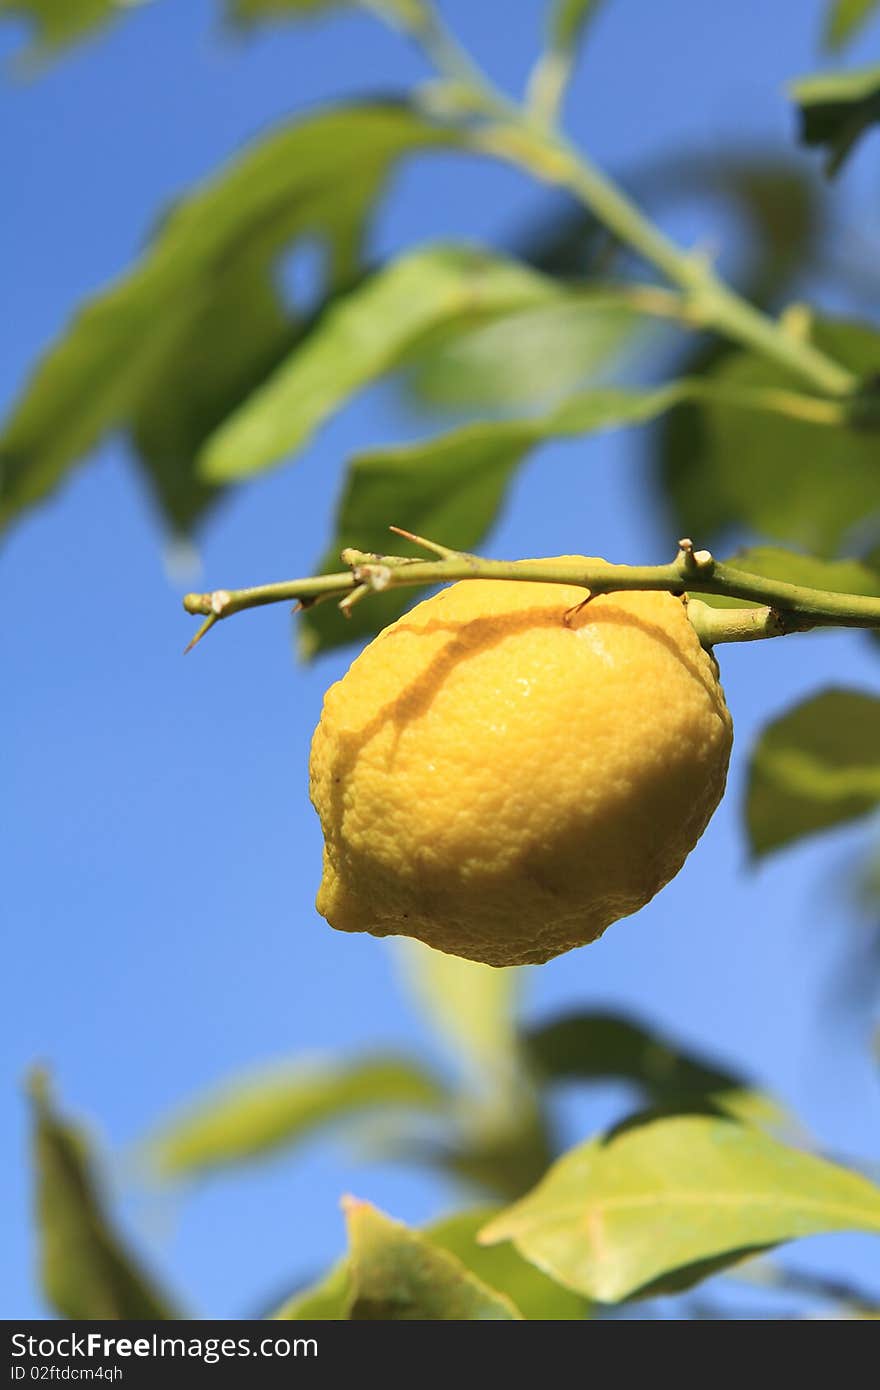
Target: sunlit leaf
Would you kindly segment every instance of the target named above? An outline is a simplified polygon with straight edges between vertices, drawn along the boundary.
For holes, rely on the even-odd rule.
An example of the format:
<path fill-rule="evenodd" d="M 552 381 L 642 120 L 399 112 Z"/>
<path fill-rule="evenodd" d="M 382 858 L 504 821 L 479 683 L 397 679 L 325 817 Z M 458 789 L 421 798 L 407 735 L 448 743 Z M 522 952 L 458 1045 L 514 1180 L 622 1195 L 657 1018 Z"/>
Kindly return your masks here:
<path fill-rule="evenodd" d="M 649 1120 L 576 1147 L 559 1159 L 531 1193 L 489 1223 L 480 1237 L 489 1243 L 512 1239 L 522 1254 L 568 1287 L 599 1301 L 612 1302 L 634 1294 L 662 1277 L 691 1266 L 697 1278 L 705 1272 L 704 1261 L 711 1260 L 713 1270 L 750 1252 L 815 1233 L 852 1230 L 880 1233 L 880 1189 L 866 1179 L 839 1166 L 781 1144 L 762 1131 L 721 1118 L 690 1116 Z"/>
<path fill-rule="evenodd" d="M 515 1320 L 523 1315 L 504 1294 L 495 1291 L 467 1269 L 461 1260 L 434 1244 L 426 1235 L 412 1230 L 384 1215 L 369 1203 L 350 1198 L 344 1203 L 350 1245 L 349 1272 L 351 1293 L 348 1317 L 353 1320 Z"/>
<path fill-rule="evenodd" d="M 0 436 L 0 525 L 49 494 L 71 467 L 112 430 L 134 430 L 146 450 L 145 467 L 155 469 L 155 486 L 175 520 L 194 511 L 194 457 L 179 458 L 178 449 L 199 444 L 201 433 L 240 401 L 241 394 L 273 364 L 283 344 L 279 305 L 274 304 L 269 274 L 280 256 L 302 239 L 317 240 L 326 250 L 329 289 L 351 281 L 364 224 L 393 162 L 405 153 L 454 139 L 402 104 L 376 103 L 328 110 L 278 130 L 254 144 L 224 170 L 176 205 L 164 220 L 147 254 L 126 277 L 82 307 L 67 331 L 41 360 Z M 213 339 L 249 286 L 258 301 L 241 316 L 239 341 L 221 350 Z M 183 478 L 172 476 L 179 462 Z M 167 399 L 159 393 L 172 382 Z"/>
<path fill-rule="evenodd" d="M 590 379 L 603 378 L 642 337 L 649 322 L 626 294 L 600 292 L 560 294 L 551 302 L 519 309 L 452 337 L 423 355 L 408 381 L 418 398 L 433 407 L 464 409 L 509 409 L 554 404 Z"/>
<path fill-rule="evenodd" d="M 218 1093 L 216 1097 L 198 1103 L 161 1129 L 149 1146 L 153 1164 L 162 1176 L 176 1178 L 236 1165 L 294 1145 L 318 1129 L 365 1112 L 401 1107 L 430 1110 L 444 1102 L 445 1089 L 430 1073 L 410 1062 L 379 1057 L 342 1065 L 318 1067 L 293 1066 L 243 1080 Z"/>
<path fill-rule="evenodd" d="M 838 171 L 864 133 L 880 120 L 880 65 L 858 70 L 839 73 L 824 73 L 803 78 L 789 84 L 788 93 L 799 109 L 801 124 L 801 139 L 806 145 L 824 147 L 826 154 L 826 169 L 830 176 Z"/>
<path fill-rule="evenodd" d="M 558 288 L 527 267 L 467 248 L 433 247 L 400 257 L 336 303 L 309 336 L 209 441 L 202 460 L 204 477 L 219 482 L 252 475 L 302 448 L 316 428 L 355 392 L 393 369 L 426 335 L 453 324 L 462 325 L 556 296 Z"/>
<path fill-rule="evenodd" d="M 275 1320 L 345 1320 L 350 1297 L 348 1260 L 342 1260 L 334 1266 L 328 1274 L 316 1283 L 297 1293 L 287 1300 L 272 1316 Z"/>
<path fill-rule="evenodd" d="M 879 0 L 831 0 L 826 13 L 824 36 L 824 44 L 829 50 L 836 51 L 848 44 L 869 21 L 877 10 Z"/>
<path fill-rule="evenodd" d="M 664 453 L 664 481 L 676 510 L 678 528 L 704 545 L 734 526 L 745 526 L 771 539 L 792 543 L 820 556 L 834 554 L 856 527 L 875 532 L 880 528 L 880 490 L 877 485 L 880 433 L 872 426 L 815 423 L 777 412 L 750 407 L 745 392 L 770 389 L 793 390 L 799 385 L 794 379 L 750 352 L 730 353 L 712 367 L 704 380 L 719 392 L 718 398 L 680 408 L 690 425 Z M 815 323 L 813 339 L 835 359 L 869 381 L 880 363 L 880 334 L 869 325 L 840 321 Z"/>
<path fill-rule="evenodd" d="M 880 697 L 852 690 L 830 688 L 794 707 L 765 728 L 751 755 L 746 810 L 746 818 L 752 851 L 760 855 L 807 835 L 867 814 L 880 804 Z"/>
<path fill-rule="evenodd" d="M 548 439 L 586 434 L 606 428 L 649 420 L 666 409 L 679 397 L 674 384 L 648 391 L 598 389 L 577 395 L 547 415 L 526 419 L 472 424 L 425 442 L 361 454 L 352 459 L 337 516 L 335 535 L 319 569 L 338 570 L 340 549 L 347 546 L 386 554 L 390 548 L 388 525 L 396 524 L 423 535 L 442 538 L 444 544 L 469 551 L 479 544 L 495 520 L 511 478 L 530 449 Z M 418 597 L 418 591 L 399 590 L 374 596 L 354 608 L 347 622 L 332 605 L 319 606 L 301 615 L 302 649 L 307 656 L 376 632 Z M 393 553 L 414 554 L 413 548 L 393 537 Z"/>
<path fill-rule="evenodd" d="M 422 1228 L 432 1245 L 458 1259 L 465 1268 L 493 1290 L 509 1299 L 525 1318 L 541 1320 L 581 1320 L 591 1315 L 587 1301 L 556 1283 L 527 1261 L 510 1244 L 488 1247 L 477 1242 L 477 1234 L 493 1215 L 497 1208 L 483 1207 L 454 1214 Z M 281 1320 L 343 1320 L 350 1298 L 349 1263 L 343 1259 L 322 1280 L 292 1297 L 273 1316 Z"/>
<path fill-rule="evenodd" d="M 34 1122 L 33 1157 L 36 1185 L 36 1215 L 40 1254 L 40 1278 L 46 1298 L 60 1316 L 75 1319 L 170 1319 L 181 1316 L 124 1244 L 110 1221 L 96 1166 L 83 1133 L 55 1111 L 46 1078 L 39 1073 L 31 1078 L 30 1091 Z"/>

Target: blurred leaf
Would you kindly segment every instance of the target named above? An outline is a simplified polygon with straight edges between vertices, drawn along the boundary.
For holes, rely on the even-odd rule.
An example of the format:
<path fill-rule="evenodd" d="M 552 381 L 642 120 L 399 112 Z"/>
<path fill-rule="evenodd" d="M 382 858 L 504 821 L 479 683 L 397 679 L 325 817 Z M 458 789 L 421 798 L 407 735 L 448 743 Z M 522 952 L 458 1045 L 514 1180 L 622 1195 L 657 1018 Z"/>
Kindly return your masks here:
<path fill-rule="evenodd" d="M 336 1264 L 326 1276 L 316 1283 L 292 1296 L 271 1316 L 276 1320 L 345 1320 L 350 1297 L 348 1260 L 342 1260 Z"/>
<path fill-rule="evenodd" d="M 477 1233 L 493 1215 L 496 1208 L 482 1207 L 454 1214 L 422 1228 L 431 1245 L 455 1257 L 466 1269 L 494 1291 L 509 1299 L 525 1318 L 536 1320 L 582 1320 L 590 1316 L 589 1304 L 578 1295 L 556 1283 L 521 1257 L 511 1244 L 485 1247 L 477 1242 Z M 321 1281 L 289 1299 L 273 1317 L 280 1320 L 344 1320 L 350 1297 L 349 1262 L 343 1259 Z"/>
<path fill-rule="evenodd" d="M 591 21 L 603 0 L 549 0 L 548 32 L 551 46 L 559 51 L 566 52 L 576 47 L 582 37 L 587 24 Z"/>
<path fill-rule="evenodd" d="M 836 592 L 870 596 L 880 594 L 880 571 L 865 563 L 855 560 L 824 560 L 811 556 L 771 547 L 756 547 L 737 552 L 725 562 L 745 572 L 806 587 Z M 700 599 L 710 606 L 722 608 L 754 607 L 759 606 L 744 600 L 720 595 L 700 594 Z"/>
<path fill-rule="evenodd" d="M 820 74 L 800 79 L 788 85 L 788 94 L 799 108 L 801 124 L 800 137 L 805 145 L 826 147 L 826 172 L 831 176 L 840 169 L 857 142 L 870 126 L 880 121 L 880 65 L 856 71 Z"/>
<path fill-rule="evenodd" d="M 529 450 L 548 439 L 586 434 L 613 426 L 647 421 L 669 407 L 679 397 L 676 384 L 645 391 L 602 389 L 578 394 L 545 416 L 518 420 L 472 424 L 424 442 L 360 454 L 351 461 L 337 515 L 335 535 L 319 567 L 321 571 L 339 570 L 339 553 L 346 545 L 381 554 L 389 551 L 389 524 L 397 524 L 420 534 L 437 537 L 453 548 L 470 551 L 485 537 L 501 505 L 508 483 Z M 421 593 L 417 589 L 376 595 L 353 609 L 347 622 L 331 604 L 307 610 L 301 617 L 301 650 L 307 656 L 371 635 L 396 617 Z M 394 554 L 415 554 L 414 548 L 394 538 Z"/>
<path fill-rule="evenodd" d="M 720 398 L 676 411 L 687 416 L 688 430 L 667 441 L 663 459 L 664 484 L 675 508 L 677 528 L 705 544 L 733 526 L 744 525 L 771 538 L 795 544 L 821 555 L 833 554 L 857 524 L 880 524 L 880 491 L 877 487 L 880 434 L 869 426 L 819 424 L 721 399 L 722 392 L 739 393 L 755 388 L 792 390 L 797 384 L 792 377 L 750 352 L 732 352 L 713 365 L 703 379 L 718 390 Z M 843 321 L 816 322 L 813 339 L 835 359 L 870 381 L 880 364 L 880 334 L 868 325 Z"/>
<path fill-rule="evenodd" d="M 349 1235 L 351 1300 L 348 1316 L 350 1320 L 514 1320 L 523 1317 L 510 1300 L 468 1271 L 459 1259 L 438 1247 L 424 1235 L 393 1221 L 368 1203 L 348 1197 L 344 1204 Z"/>
<path fill-rule="evenodd" d="M 480 1237 L 489 1243 L 512 1239 L 522 1254 L 568 1287 L 606 1303 L 624 1298 L 668 1275 L 695 1265 L 694 1275 L 702 1277 L 702 1262 L 711 1259 L 713 1271 L 753 1250 L 811 1234 L 844 1230 L 880 1231 L 880 1189 L 858 1174 L 776 1142 L 763 1132 L 720 1118 L 692 1116 L 656 1119 L 580 1145 L 559 1159 L 534 1191 L 489 1223 Z"/>
<path fill-rule="evenodd" d="M 790 710 L 766 727 L 753 751 L 749 771 L 746 817 L 752 851 L 760 855 L 812 833 L 869 813 L 880 804 L 880 698 L 853 690 L 827 689 Z"/>
<path fill-rule="evenodd" d="M 178 1178 L 238 1164 L 293 1145 L 323 1127 L 364 1111 L 395 1107 L 431 1109 L 445 1102 L 445 1088 L 430 1074 L 414 1064 L 391 1057 L 376 1057 L 341 1066 L 291 1067 L 237 1083 L 218 1094 L 215 1099 L 202 1102 L 163 1128 L 149 1146 L 154 1165 L 164 1177 Z"/>
<path fill-rule="evenodd" d="M 878 7 L 878 0 L 831 0 L 827 10 L 823 40 L 825 47 L 832 51 L 838 51 L 851 41 L 871 18 Z"/>
<path fill-rule="evenodd" d="M 199 478 L 195 463 L 204 440 L 270 373 L 290 348 L 295 331 L 264 268 L 245 268 L 218 281 L 202 312 L 193 318 L 187 334 L 165 355 L 140 403 L 133 410 L 130 422 L 132 440 L 149 484 L 154 490 L 162 513 L 177 531 L 187 533 L 219 490 Z"/>
<path fill-rule="evenodd" d="M 33 1154 L 36 1182 L 36 1215 L 40 1248 L 41 1282 L 45 1296 L 60 1316 L 78 1320 L 130 1319 L 163 1320 L 181 1317 L 127 1250 L 109 1220 L 95 1167 L 83 1134 L 55 1112 L 46 1078 L 39 1073 L 30 1078 L 30 1094 L 34 1123 Z"/>
<path fill-rule="evenodd" d="M 326 246 L 330 289 L 352 280 L 365 219 L 395 158 L 419 148 L 448 143 L 455 138 L 402 105 L 376 103 L 328 110 L 273 132 L 174 207 L 165 219 L 148 252 L 127 276 L 85 306 L 38 366 L 0 436 L 0 525 L 50 492 L 74 464 L 112 430 L 135 428 L 149 451 L 145 464 L 156 469 L 155 485 L 175 521 L 195 510 L 194 459 L 186 458 L 182 481 L 171 476 L 178 449 L 237 402 L 241 392 L 271 363 L 280 347 L 280 311 L 269 288 L 270 269 L 281 254 L 302 238 L 316 238 Z M 260 298 L 241 321 L 241 341 L 224 355 L 212 339 L 249 286 Z M 156 413 L 180 410 L 180 419 L 156 423 Z M 166 402 L 159 394 L 171 381 L 177 383 Z M 197 382 L 193 362 L 205 375 Z"/>
<path fill-rule="evenodd" d="M 518 1050 L 515 1010 L 523 973 L 517 968 L 498 969 L 437 951 L 414 940 L 402 938 L 396 944 L 405 982 L 423 1014 L 468 1062 L 475 1064 L 478 1072 L 497 1082 L 508 1077 Z"/>
<path fill-rule="evenodd" d="M 554 302 L 516 309 L 493 320 L 461 333 L 428 350 L 416 364 L 409 382 L 418 397 L 433 408 L 484 409 L 524 408 L 555 403 L 593 376 L 606 374 L 649 321 L 625 294 L 602 290 L 559 295 Z"/>
<path fill-rule="evenodd" d="M 371 0 L 323 0 L 225 0 L 228 17 L 235 23 L 244 27 L 267 21 L 291 19 L 309 19 L 318 17 L 331 10 L 361 6 L 368 10 L 385 11 L 389 19 L 405 26 L 415 23 L 424 10 L 423 0 Z"/>
<path fill-rule="evenodd" d="M 632 1082 L 639 1086 L 650 1101 L 662 1105 L 688 1098 L 706 1098 L 744 1089 L 747 1084 L 742 1076 L 716 1065 L 705 1057 L 684 1049 L 657 1031 L 649 1029 L 637 1020 L 610 1013 L 573 1013 L 524 1034 L 524 1043 L 529 1057 L 538 1071 L 551 1080 L 596 1080 L 612 1078 Z"/>
<path fill-rule="evenodd" d="M 245 477 L 269 467 L 303 447 L 317 427 L 358 390 L 393 369 L 425 335 L 451 324 L 463 324 L 558 295 L 557 288 L 530 269 L 469 248 L 442 246 L 419 250 L 397 259 L 337 302 L 318 324 L 309 337 L 209 440 L 201 463 L 205 478 L 219 482 Z"/>
<path fill-rule="evenodd" d="M 32 34 L 32 44 L 19 61 L 28 69 L 54 52 L 79 41 L 125 12 L 125 7 L 121 0 L 0 0 L 0 21 L 9 16 L 16 16 L 30 23 Z"/>
<path fill-rule="evenodd" d="M 555 1282 L 533 1264 L 525 1261 L 512 1244 L 489 1246 L 478 1243 L 477 1234 L 492 1218 L 497 1209 L 483 1207 L 458 1213 L 427 1226 L 426 1232 L 433 1244 L 458 1258 L 467 1269 L 496 1291 L 509 1298 L 527 1320 L 582 1320 L 590 1316 L 590 1307 L 586 1300 Z"/>

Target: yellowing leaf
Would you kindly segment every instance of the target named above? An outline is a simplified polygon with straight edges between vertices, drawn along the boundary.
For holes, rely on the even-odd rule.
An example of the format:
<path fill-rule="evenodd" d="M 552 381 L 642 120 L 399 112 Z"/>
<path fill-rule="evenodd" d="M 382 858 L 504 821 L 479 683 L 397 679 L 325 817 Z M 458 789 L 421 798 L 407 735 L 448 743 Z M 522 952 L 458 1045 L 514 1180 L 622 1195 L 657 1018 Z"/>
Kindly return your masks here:
<path fill-rule="evenodd" d="M 203 1101 L 164 1127 L 150 1143 L 150 1154 L 157 1169 L 163 1176 L 177 1178 L 242 1163 L 292 1145 L 320 1128 L 360 1112 L 397 1107 L 431 1109 L 441 1104 L 446 1094 L 438 1081 L 423 1069 L 405 1061 L 379 1057 L 339 1066 L 285 1068 L 231 1085 L 211 1100 Z"/>
<path fill-rule="evenodd" d="M 468 1271 L 459 1259 L 433 1243 L 427 1236 L 411 1230 L 383 1214 L 368 1203 L 349 1198 L 344 1202 L 350 1247 L 349 1271 L 351 1296 L 348 1318 L 352 1320 L 512 1320 L 523 1317 L 510 1300 Z"/>
<path fill-rule="evenodd" d="M 33 1152 L 36 1186 L 36 1213 L 40 1255 L 40 1277 L 45 1296 L 60 1316 L 75 1319 L 170 1319 L 181 1316 L 128 1250 L 110 1222 L 95 1167 L 83 1134 L 55 1111 L 45 1077 L 36 1074 L 30 1086 L 34 1128 Z"/>
<path fill-rule="evenodd" d="M 880 697 L 848 689 L 828 689 L 794 707 L 765 728 L 751 756 L 746 812 L 750 843 L 756 854 L 763 854 L 807 835 L 866 814 L 880 805 Z"/>
<path fill-rule="evenodd" d="M 522 1255 L 576 1292 L 607 1303 L 623 1299 L 677 1272 L 679 1288 L 756 1250 L 819 1232 L 858 1230 L 880 1234 L 880 1188 L 855 1173 L 775 1141 L 762 1131 L 719 1118 L 688 1116 L 648 1120 L 576 1147 L 556 1162 L 535 1189 L 488 1224 L 479 1238 L 489 1243 L 512 1239 Z"/>

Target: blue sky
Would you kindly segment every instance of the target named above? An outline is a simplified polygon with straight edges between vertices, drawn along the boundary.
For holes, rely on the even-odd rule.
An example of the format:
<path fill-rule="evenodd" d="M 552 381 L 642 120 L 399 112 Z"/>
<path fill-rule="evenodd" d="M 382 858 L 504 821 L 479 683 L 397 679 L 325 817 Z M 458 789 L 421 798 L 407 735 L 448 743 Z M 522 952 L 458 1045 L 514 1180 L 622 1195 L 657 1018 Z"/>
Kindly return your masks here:
<path fill-rule="evenodd" d="M 358 1166 L 339 1144 L 320 1141 L 298 1156 L 183 1194 L 134 1195 L 125 1155 L 150 1125 L 192 1095 L 242 1069 L 293 1055 L 339 1055 L 384 1045 L 431 1057 L 435 1046 L 396 981 L 389 944 L 335 934 L 314 912 L 321 840 L 306 788 L 308 745 L 326 686 L 343 672 L 351 652 L 296 666 L 284 609 L 263 610 L 226 625 L 185 662 L 179 655 L 192 629 L 178 602 L 184 588 L 258 582 L 308 572 L 321 553 L 344 460 L 356 449 L 420 431 L 386 386 L 362 396 L 327 426 L 296 465 L 272 474 L 216 513 L 199 538 L 199 569 L 181 580 L 122 445 L 111 441 L 7 541 L 0 556 L 4 728 L 3 905 L 9 966 L 0 1094 L 8 1142 L 2 1154 L 5 1248 L 0 1307 L 7 1318 L 47 1314 L 35 1284 L 21 1075 L 35 1059 L 51 1064 L 64 1105 L 85 1116 L 112 1153 L 129 1232 L 197 1314 L 246 1316 L 336 1256 L 343 1242 L 338 1196 L 352 1190 L 406 1220 L 422 1221 L 447 1208 L 454 1194 L 440 1179 L 386 1165 Z M 537 1019 L 574 1006 L 630 1009 L 757 1076 L 795 1110 L 822 1147 L 866 1158 L 880 1154 L 880 1108 L 865 1013 L 831 1006 L 835 978 L 856 931 L 846 901 L 853 861 L 871 843 L 870 826 L 844 830 L 749 869 L 740 822 L 746 754 L 757 728 L 792 701 L 828 682 L 877 689 L 877 663 L 862 635 L 833 633 L 722 651 L 722 672 L 737 731 L 729 794 L 682 874 L 645 910 L 594 945 L 529 973 L 525 1010 Z M 280 116 L 338 95 L 403 89 L 425 70 L 403 44 L 364 16 L 340 13 L 325 23 L 274 29 L 243 43 L 220 33 L 210 0 L 154 1 L 32 82 L 0 84 L 0 127 L 7 194 L 0 223 L 6 332 L 0 340 L 0 404 L 11 403 L 33 361 L 82 298 L 130 263 L 162 206 Z M 570 127 L 604 166 L 624 169 L 671 153 L 790 149 L 793 121 L 781 91 L 784 80 L 816 66 L 821 5 L 800 0 L 742 0 L 737 6 L 610 0 L 594 31 L 570 104 Z M 544 448 L 521 473 L 485 551 L 503 557 L 581 552 L 634 563 L 666 559 L 676 535 L 650 487 L 645 436 L 630 431 Z M 375 254 L 438 238 L 505 236 L 540 206 L 540 193 L 517 173 L 444 155 L 405 168 L 375 225 Z M 445 0 L 443 13 L 507 88 L 521 87 L 541 28 L 538 0 L 502 7 L 487 0 Z M 861 1277 L 880 1293 L 879 1248 L 867 1236 L 804 1241 L 788 1259 Z M 841 182 L 842 225 L 867 242 L 877 231 L 876 142 L 868 141 Z M 668 229 L 683 239 L 734 244 L 737 233 L 720 211 L 670 208 Z M 605 1092 L 563 1105 L 571 1139 L 590 1133 L 620 1098 Z M 853 50 L 852 62 L 871 60 L 877 29 Z M 13 53 L 17 31 L 0 29 L 0 55 Z M 819 302 L 835 303 L 832 286 L 811 285 Z"/>

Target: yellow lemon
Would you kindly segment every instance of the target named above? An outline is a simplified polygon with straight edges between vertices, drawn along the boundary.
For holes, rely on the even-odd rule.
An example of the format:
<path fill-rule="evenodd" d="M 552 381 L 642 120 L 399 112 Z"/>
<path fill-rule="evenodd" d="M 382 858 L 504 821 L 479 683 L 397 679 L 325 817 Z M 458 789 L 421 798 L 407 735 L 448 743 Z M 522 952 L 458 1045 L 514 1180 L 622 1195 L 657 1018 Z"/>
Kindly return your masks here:
<path fill-rule="evenodd" d="M 498 966 L 540 962 L 598 938 L 610 923 L 640 909 L 678 872 L 723 795 L 733 730 L 713 659 L 701 648 L 682 599 L 665 592 L 620 592 L 595 598 L 574 613 L 585 592 L 580 588 L 531 582 L 475 580 L 457 583 L 423 602 L 380 634 L 327 693 L 311 752 L 311 795 L 324 832 L 324 869 L 316 907 L 332 926 L 343 931 L 412 936 L 442 951 Z"/>

